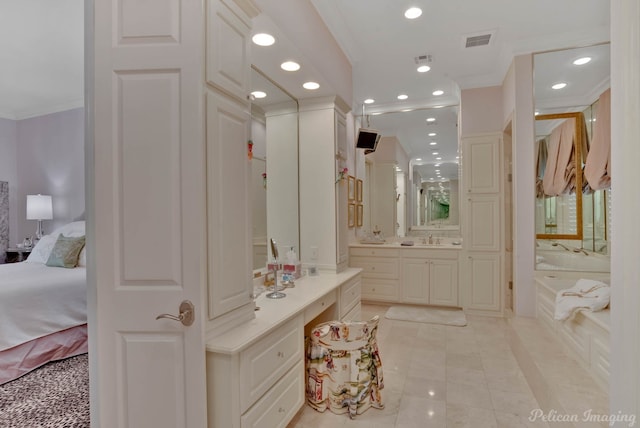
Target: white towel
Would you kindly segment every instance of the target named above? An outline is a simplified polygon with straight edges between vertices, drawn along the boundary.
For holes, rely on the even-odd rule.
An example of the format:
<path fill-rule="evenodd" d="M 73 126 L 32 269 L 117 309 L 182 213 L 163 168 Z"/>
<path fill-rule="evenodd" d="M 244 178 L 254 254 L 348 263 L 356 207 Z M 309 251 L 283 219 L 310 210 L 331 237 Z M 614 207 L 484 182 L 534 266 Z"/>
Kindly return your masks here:
<path fill-rule="evenodd" d="M 598 311 L 604 309 L 609 305 L 610 299 L 610 287 L 606 284 L 600 281 L 588 279 L 579 279 L 573 287 L 558 291 L 556 297 L 556 301 L 554 318 L 557 320 L 565 320 L 571 317 L 577 310 L 584 309 L 594 311 Z"/>

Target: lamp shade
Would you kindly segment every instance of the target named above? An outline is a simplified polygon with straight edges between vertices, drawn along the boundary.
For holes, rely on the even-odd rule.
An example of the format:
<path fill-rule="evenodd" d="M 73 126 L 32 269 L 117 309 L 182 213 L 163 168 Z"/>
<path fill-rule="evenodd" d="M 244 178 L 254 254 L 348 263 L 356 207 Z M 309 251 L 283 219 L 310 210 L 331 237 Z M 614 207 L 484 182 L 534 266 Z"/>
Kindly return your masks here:
<path fill-rule="evenodd" d="M 28 220 L 50 220 L 53 218 L 52 213 L 52 197 L 49 195 L 39 195 L 27 195 L 27 201 L 26 212 Z"/>

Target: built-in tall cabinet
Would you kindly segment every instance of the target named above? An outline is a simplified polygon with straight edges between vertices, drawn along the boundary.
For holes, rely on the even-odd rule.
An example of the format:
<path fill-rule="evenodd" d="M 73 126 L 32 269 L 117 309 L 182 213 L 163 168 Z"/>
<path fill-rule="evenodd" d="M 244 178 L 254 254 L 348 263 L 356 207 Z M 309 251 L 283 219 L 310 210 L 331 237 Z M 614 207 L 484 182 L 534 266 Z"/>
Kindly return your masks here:
<path fill-rule="evenodd" d="M 502 241 L 504 225 L 503 216 L 502 177 L 502 134 L 480 134 L 482 135 L 462 136 L 461 143 L 463 172 L 462 203 L 464 215 L 463 225 L 464 253 L 461 258 L 462 286 L 462 303 L 465 309 L 498 315 L 502 315 L 504 303 L 503 295 L 503 269 L 504 247 Z"/>
<path fill-rule="evenodd" d="M 373 163 L 372 171 L 373 187 L 375 190 L 371 196 L 372 209 L 371 212 L 371 226 L 373 229 L 378 228 L 387 239 L 396 236 L 397 211 L 396 192 L 396 161 L 392 162 L 377 162 Z"/>
<path fill-rule="evenodd" d="M 340 180 L 338 174 L 347 164 L 347 136 L 346 115 L 350 110 L 349 106 L 337 96 L 299 100 L 299 157 L 300 243 L 303 263 L 315 263 L 319 268 L 340 271 L 347 266 L 348 255 L 347 180 Z M 335 168 L 327 167 L 332 164 Z"/>
<path fill-rule="evenodd" d="M 247 154 L 247 142 L 250 138 L 251 115 L 248 97 L 250 86 L 250 60 L 249 56 L 251 20 L 258 12 L 251 1 L 207 0 L 205 80 L 204 87 L 206 127 L 205 158 L 206 165 L 207 265 L 208 314 L 207 335 L 214 335 L 232 326 L 254 317 L 253 289 L 251 273 L 252 265 L 250 190 L 251 169 Z"/>

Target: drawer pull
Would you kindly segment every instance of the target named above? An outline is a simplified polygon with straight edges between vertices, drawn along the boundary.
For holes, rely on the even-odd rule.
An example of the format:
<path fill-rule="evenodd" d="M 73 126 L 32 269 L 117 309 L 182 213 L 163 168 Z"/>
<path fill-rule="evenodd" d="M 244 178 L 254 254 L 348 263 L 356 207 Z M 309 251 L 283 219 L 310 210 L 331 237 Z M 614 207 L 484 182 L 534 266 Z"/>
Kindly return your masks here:
<path fill-rule="evenodd" d="M 280 351 L 278 351 L 277 356 L 281 358 L 284 358 L 285 355 L 284 352 Z"/>
<path fill-rule="evenodd" d="M 325 306 L 325 302 L 323 301 L 321 304 L 321 306 Z"/>
<path fill-rule="evenodd" d="M 287 411 L 283 408 L 281 406 L 278 410 L 279 413 L 284 413 Z"/>

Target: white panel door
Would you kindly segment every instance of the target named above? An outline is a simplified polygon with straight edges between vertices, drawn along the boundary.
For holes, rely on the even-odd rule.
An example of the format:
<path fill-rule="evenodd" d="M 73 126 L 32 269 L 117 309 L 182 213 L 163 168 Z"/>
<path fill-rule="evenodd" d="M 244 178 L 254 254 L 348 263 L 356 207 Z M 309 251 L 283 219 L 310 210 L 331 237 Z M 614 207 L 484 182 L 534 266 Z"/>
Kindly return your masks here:
<path fill-rule="evenodd" d="M 501 232 L 500 223 L 501 219 L 500 200 L 500 195 L 473 195 L 468 197 L 467 206 L 467 227 L 464 228 L 465 234 L 464 239 L 467 244 L 468 249 L 474 251 L 499 251 L 501 248 Z"/>
<path fill-rule="evenodd" d="M 490 135 L 463 139 L 463 148 L 465 159 L 464 165 L 463 178 L 466 184 L 468 193 L 496 193 L 500 191 L 500 139 L 500 135 Z"/>
<path fill-rule="evenodd" d="M 149 3 L 136 0 L 106 0 L 92 3 L 95 9 L 88 11 L 88 21 L 93 22 L 92 57 L 87 58 L 88 113 L 87 176 L 90 326 L 91 338 L 92 427 L 105 428 L 200 428 L 206 425 L 205 353 L 203 340 L 204 306 L 204 157 L 202 84 L 203 2 L 192 0 L 157 0 Z M 155 319 L 160 313 L 178 315 L 180 303 L 187 299 L 195 305 L 195 319 L 191 327 L 170 319 Z"/>
<path fill-rule="evenodd" d="M 501 311 L 501 294 L 500 255 L 496 254 L 488 254 L 476 253 L 468 256 L 467 265 L 467 276 L 466 280 L 469 286 L 469 309 L 497 311 Z"/>

